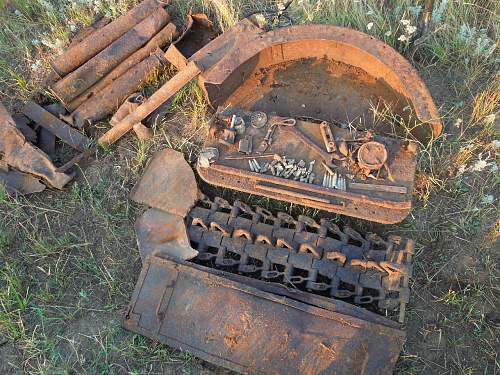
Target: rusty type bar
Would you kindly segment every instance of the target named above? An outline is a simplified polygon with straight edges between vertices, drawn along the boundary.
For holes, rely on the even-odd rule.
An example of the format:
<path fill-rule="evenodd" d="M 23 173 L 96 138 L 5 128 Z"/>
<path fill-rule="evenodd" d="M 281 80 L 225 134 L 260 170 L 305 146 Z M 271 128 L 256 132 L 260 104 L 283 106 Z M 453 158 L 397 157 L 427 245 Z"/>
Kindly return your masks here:
<path fill-rule="evenodd" d="M 60 76 L 64 76 L 73 71 L 96 55 L 144 19 L 155 12 L 161 7 L 169 3 L 169 1 L 145 0 L 125 14 L 120 17 L 89 36 L 80 43 L 70 48 L 52 63 L 53 68 Z"/>
<path fill-rule="evenodd" d="M 83 151 L 87 147 L 90 142 L 88 138 L 59 119 L 52 114 L 33 102 L 28 102 L 23 108 L 22 113 L 41 126 L 49 131 L 62 141 L 72 147 L 79 151 Z"/>
<path fill-rule="evenodd" d="M 129 31 L 119 38 L 86 63 L 53 85 L 51 89 L 58 99 L 64 103 L 70 102 L 102 78 L 125 59 L 142 47 L 160 30 L 167 24 L 170 18 L 168 14 L 163 8 L 159 8 L 156 12 L 146 18 Z"/>
<path fill-rule="evenodd" d="M 100 145 L 109 145 L 113 143 L 133 128 L 133 125 L 140 122 L 156 109 L 179 91 L 183 87 L 194 78 L 200 74 L 201 70 L 195 62 L 191 61 L 186 67 L 178 73 L 155 92 L 152 96 L 136 109 L 137 110 L 124 118 L 120 123 L 116 125 L 106 133 L 100 137 L 98 141 Z"/>
<path fill-rule="evenodd" d="M 66 107 L 69 111 L 73 111 L 81 105 L 86 100 L 90 97 L 95 95 L 101 91 L 107 86 L 152 54 L 156 50 L 164 46 L 172 41 L 176 36 L 176 26 L 172 23 L 170 23 L 161 30 L 143 47 L 135 52 L 122 62 L 103 78 L 76 98 L 66 105 Z"/>
<path fill-rule="evenodd" d="M 163 57 L 159 54 L 153 54 L 129 70 L 97 94 L 88 99 L 73 112 L 72 117 L 73 125 L 81 129 L 87 123 L 93 123 L 103 119 L 117 110 L 117 109 L 129 95 L 136 91 L 164 62 Z"/>
<path fill-rule="evenodd" d="M 349 185 L 350 188 L 355 189 L 368 191 L 385 192 L 403 194 L 408 194 L 408 190 L 405 186 L 383 185 L 378 184 L 360 183 L 350 182 Z"/>

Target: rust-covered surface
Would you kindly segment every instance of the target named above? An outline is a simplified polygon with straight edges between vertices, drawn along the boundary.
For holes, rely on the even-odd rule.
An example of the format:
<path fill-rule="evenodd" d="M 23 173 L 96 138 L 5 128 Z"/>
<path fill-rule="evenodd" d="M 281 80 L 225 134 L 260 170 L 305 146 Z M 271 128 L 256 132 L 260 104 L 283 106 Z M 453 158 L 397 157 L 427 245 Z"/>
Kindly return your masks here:
<path fill-rule="evenodd" d="M 415 143 L 376 135 L 371 132 L 355 131 L 324 122 L 282 117 L 263 112 L 248 112 L 229 108 L 217 117 L 222 121 L 215 121 L 205 144 L 206 149 L 218 149 L 218 156 L 206 164 L 203 151 L 196 167 L 200 177 L 211 184 L 342 214 L 383 223 L 396 223 L 402 221 L 410 211 L 416 164 L 416 153 L 417 147 Z M 333 149 L 328 150 L 322 130 L 324 125 L 331 132 Z M 325 177 L 343 180 L 343 185 L 325 182 Z M 254 123 L 260 113 L 266 120 L 261 124 Z M 258 165 L 258 170 L 249 166 L 253 156 Z M 250 139 L 252 146 L 247 148 L 241 145 Z"/>
<path fill-rule="evenodd" d="M 155 12 L 161 7 L 168 4 L 170 1 L 144 0 L 137 6 L 133 8 L 128 12 L 117 19 L 92 33 L 86 37 L 80 42 L 72 46 L 53 61 L 52 65 L 54 69 L 60 76 L 64 76 L 78 68 L 108 46 L 114 41 L 119 38 L 144 19 Z"/>
<path fill-rule="evenodd" d="M 319 307 L 264 291 L 243 282 L 234 281 L 222 274 L 214 274 L 208 268 L 179 261 L 175 262 L 158 256 L 151 256 L 146 259 L 124 322 L 126 328 L 182 350 L 187 350 L 208 361 L 241 373 L 258 374 L 390 374 L 397 359 L 404 339 L 403 331 L 335 311 L 338 301 L 332 300 L 329 304 Z"/>
<path fill-rule="evenodd" d="M 59 173 L 46 154 L 29 143 L 20 131 L 16 128 L 16 124 L 3 105 L 0 102 L 0 159 L 11 168 L 18 171 L 33 175 L 42 179 L 49 185 L 60 190 L 71 180 L 71 176 L 67 175 L 63 173 Z"/>
<path fill-rule="evenodd" d="M 131 199 L 139 203 L 144 203 L 151 207 L 159 209 L 179 216 L 183 218 L 194 205 L 198 197 L 198 190 L 195 177 L 191 168 L 184 158 L 183 154 L 177 151 L 170 149 L 164 149 L 156 153 L 146 168 L 142 177 L 135 187 L 131 195 Z"/>
<path fill-rule="evenodd" d="M 213 105 L 235 106 L 250 110 L 274 111 L 295 116 L 306 116 L 344 123 L 359 123 L 367 128 L 378 128 L 388 131 L 388 126 L 373 119 L 372 108 L 382 111 L 387 107 L 408 121 L 417 119 L 422 124 L 411 130 L 413 134 L 423 140 L 438 136 L 442 127 L 438 113 L 428 90 L 411 64 L 391 47 L 376 39 L 363 33 L 342 27 L 323 25 L 309 25 L 288 27 L 265 33 L 246 20 L 236 26 L 243 27 L 257 35 L 244 43 L 237 42 L 236 46 L 226 45 L 219 49 L 218 53 L 224 55 L 220 62 L 205 70 L 199 80 Z M 210 61 L 214 56 L 194 56 L 203 67 L 202 60 Z M 409 111 L 414 114 L 410 120 Z"/>
<path fill-rule="evenodd" d="M 105 118 L 116 111 L 123 102 L 129 95 L 138 90 L 165 62 L 162 53 L 156 52 L 145 59 L 138 64 L 131 68 L 125 73 L 95 95 L 92 96 L 78 107 L 71 116 L 74 126 L 81 128 L 87 123 L 95 123 Z"/>
<path fill-rule="evenodd" d="M 162 8 L 158 8 L 155 12 L 146 18 L 87 62 L 66 76 L 51 87 L 52 92 L 64 103 L 69 103 L 79 95 L 89 88 L 110 72 L 124 60 L 143 46 L 169 22 L 170 18 L 168 13 Z"/>
<path fill-rule="evenodd" d="M 95 95 L 136 65 L 138 64 L 158 49 L 163 47 L 172 41 L 172 39 L 176 37 L 176 27 L 173 23 L 169 23 L 152 38 L 148 42 L 145 46 L 141 48 L 123 61 L 108 74 L 68 104 L 66 106 L 69 111 L 73 111 L 86 100 L 93 95 Z"/>

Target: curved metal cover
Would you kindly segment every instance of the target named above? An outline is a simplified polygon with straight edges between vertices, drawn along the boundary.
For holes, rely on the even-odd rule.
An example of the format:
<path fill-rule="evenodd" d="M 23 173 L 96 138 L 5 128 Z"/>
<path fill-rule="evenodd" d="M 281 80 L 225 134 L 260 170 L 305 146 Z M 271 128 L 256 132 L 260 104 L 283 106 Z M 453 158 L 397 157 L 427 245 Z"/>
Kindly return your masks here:
<path fill-rule="evenodd" d="M 351 121 L 369 113 L 372 104 L 382 109 L 387 104 L 394 107 L 395 111 L 402 116 L 408 118 L 408 108 L 412 108 L 413 114 L 421 124 L 411 131 L 420 139 L 436 137 L 440 134 L 442 126 L 438 112 L 427 88 L 412 65 L 390 46 L 366 34 L 346 28 L 327 25 L 305 25 L 279 29 L 266 33 L 257 33 L 247 19 L 234 26 L 238 29 L 250 29 L 249 35 L 254 35 L 251 40 L 228 44 L 216 50 L 226 52 L 218 63 L 212 66 L 213 54 L 200 54 L 192 56 L 203 65 L 207 65 L 207 69 L 199 79 L 213 105 L 228 105 L 257 110 L 273 110 L 293 116 L 312 116 L 326 120 Z"/>
<path fill-rule="evenodd" d="M 241 373 L 250 374 L 371 374 L 391 374 L 404 340 L 403 331 L 335 312 L 334 303 L 329 309 L 312 306 L 301 302 L 262 291 L 254 287 L 213 274 L 202 266 L 150 256 L 145 262 L 130 305 L 123 324 L 126 328 L 182 350 L 187 350 L 208 361 Z"/>

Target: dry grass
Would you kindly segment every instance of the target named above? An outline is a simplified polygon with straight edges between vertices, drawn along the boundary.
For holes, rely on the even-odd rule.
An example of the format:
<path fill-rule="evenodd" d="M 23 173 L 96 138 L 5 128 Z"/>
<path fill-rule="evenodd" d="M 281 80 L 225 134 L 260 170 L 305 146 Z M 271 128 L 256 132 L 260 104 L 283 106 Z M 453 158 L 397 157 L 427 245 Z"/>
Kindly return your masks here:
<path fill-rule="evenodd" d="M 419 160 L 415 207 L 410 215 L 401 225 L 375 228 L 381 231 L 406 235 L 417 240 L 417 252 L 407 324 L 408 340 L 398 365 L 398 374 L 493 374 L 500 373 L 498 354 L 500 318 L 498 314 L 499 299 L 498 240 L 500 229 L 498 197 L 500 177 L 497 168 L 498 150 L 492 142 L 498 139 L 500 88 L 496 74 L 499 58 L 498 49 L 492 49 L 498 39 L 500 3 L 493 1 L 436 1 L 433 32 L 416 44 L 400 36 L 411 37 L 402 19 L 415 26 L 418 2 L 397 0 L 383 7 L 378 0 L 295 0 L 288 12 L 294 23 L 330 23 L 352 27 L 371 34 L 392 45 L 412 61 L 426 81 L 439 107 L 445 126 L 442 136 L 430 144 L 423 145 Z M 141 143 L 129 136 L 110 151 L 97 153 L 96 159 L 65 192 L 50 191 L 28 198 L 9 198 L 0 189 L 0 359 L 0 373 L 61 374 L 79 373 L 100 374 L 188 373 L 207 374 L 224 372 L 189 356 L 120 329 L 119 317 L 130 296 L 140 265 L 133 232 L 133 222 L 141 209 L 126 198 L 151 154 L 160 147 L 180 149 L 193 162 L 207 129 L 207 107 L 199 89 L 191 84 L 177 95 L 166 118 L 154 126 L 155 138 Z M 40 83 L 48 70 L 48 59 L 67 43 L 73 29 L 90 23 L 97 14 L 119 15 L 135 2 L 129 0 L 64 2 L 39 0 L 14 0 L 0 7 L 0 77 L 1 99 L 14 109 L 23 100 L 38 93 Z M 272 17 L 279 13 L 279 4 L 271 1 L 217 0 L 175 1 L 176 12 L 180 17 L 191 8 L 209 13 L 221 30 L 228 28 L 243 16 L 259 9 Z M 367 225 L 349 219 L 354 227 Z M 378 116 L 391 116 L 380 108 Z M 153 86 L 165 79 L 159 75 Z M 266 199 L 260 199 L 258 204 L 270 204 Z"/>

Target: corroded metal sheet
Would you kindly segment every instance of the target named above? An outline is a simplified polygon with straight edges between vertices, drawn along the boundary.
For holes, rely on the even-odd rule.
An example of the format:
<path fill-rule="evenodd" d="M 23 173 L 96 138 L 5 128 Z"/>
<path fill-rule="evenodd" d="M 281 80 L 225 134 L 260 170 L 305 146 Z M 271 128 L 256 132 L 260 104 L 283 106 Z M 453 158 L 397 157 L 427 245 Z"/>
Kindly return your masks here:
<path fill-rule="evenodd" d="M 159 209 L 179 216 L 183 218 L 194 205 L 198 197 L 198 190 L 194 173 L 188 163 L 186 162 L 182 153 L 169 149 L 165 149 L 156 153 L 146 168 L 142 177 L 134 189 L 131 195 L 131 199 L 139 203 L 144 203 L 151 207 Z"/>
<path fill-rule="evenodd" d="M 66 183 L 70 181 L 72 177 L 63 173 L 59 173 L 46 154 L 26 141 L 22 133 L 17 129 L 13 119 L 8 113 L 4 106 L 0 102 L 0 153 L 4 161 L 11 167 L 23 172 L 28 173 L 41 178 L 52 187 L 62 189 Z"/>
<path fill-rule="evenodd" d="M 353 316 L 336 312 L 334 301 L 330 306 L 318 307 L 263 291 L 255 287 L 214 274 L 205 267 L 184 262 L 177 262 L 157 256 L 149 256 L 145 262 L 123 324 L 126 328 L 182 350 L 187 350 L 208 361 L 241 373 L 254 374 L 391 374 L 405 338 L 401 330 L 363 320 Z"/>

